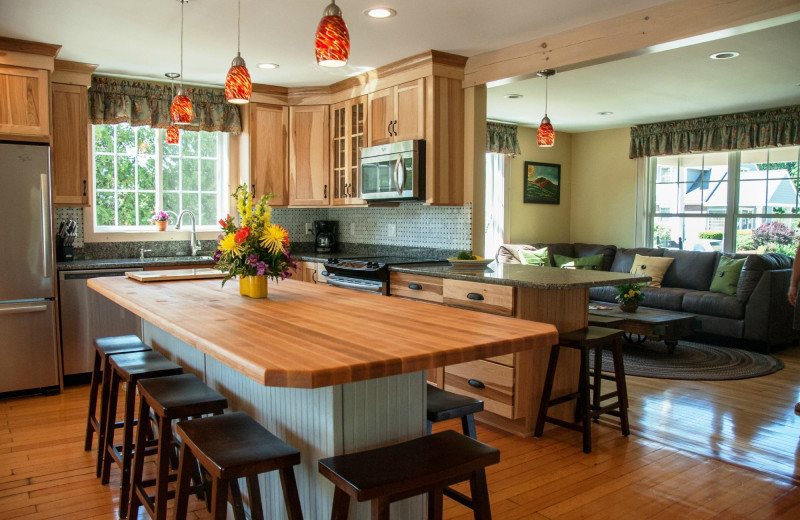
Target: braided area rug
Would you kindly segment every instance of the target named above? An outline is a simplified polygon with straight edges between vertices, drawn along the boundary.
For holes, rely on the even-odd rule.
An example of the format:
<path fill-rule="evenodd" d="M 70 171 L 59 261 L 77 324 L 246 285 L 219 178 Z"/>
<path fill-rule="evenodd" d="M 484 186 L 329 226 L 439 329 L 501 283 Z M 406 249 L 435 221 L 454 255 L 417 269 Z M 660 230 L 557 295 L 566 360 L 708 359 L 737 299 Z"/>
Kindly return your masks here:
<path fill-rule="evenodd" d="M 728 380 L 752 378 L 774 373 L 784 368 L 783 362 L 774 356 L 733 348 L 698 343 L 682 340 L 676 346 L 674 354 L 669 354 L 663 342 L 647 341 L 641 344 L 623 343 L 625 375 L 665 379 L 692 380 Z M 603 350 L 603 372 L 613 372 L 613 363 L 610 351 Z"/>

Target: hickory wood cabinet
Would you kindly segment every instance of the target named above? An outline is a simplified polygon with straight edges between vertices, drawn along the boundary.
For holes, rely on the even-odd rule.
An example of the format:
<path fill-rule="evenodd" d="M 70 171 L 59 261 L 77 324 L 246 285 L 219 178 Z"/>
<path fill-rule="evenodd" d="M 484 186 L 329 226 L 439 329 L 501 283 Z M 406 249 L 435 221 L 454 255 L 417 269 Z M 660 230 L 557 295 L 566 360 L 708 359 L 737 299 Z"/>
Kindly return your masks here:
<path fill-rule="evenodd" d="M 360 188 L 360 149 L 365 146 L 367 131 L 367 96 L 358 97 L 331 105 L 331 112 L 330 116 L 331 124 L 331 166 L 332 204 L 336 206 L 353 205 L 364 205 L 365 201 L 358 197 Z"/>
<path fill-rule="evenodd" d="M 87 87 L 79 85 L 52 83 L 52 110 L 53 128 L 51 149 L 52 195 L 53 203 L 57 205 L 80 206 L 89 206 L 89 133 Z"/>
<path fill-rule="evenodd" d="M 287 175 L 288 169 L 289 143 L 289 107 L 285 106 L 259 103 L 250 103 L 250 132 L 251 186 L 257 197 L 270 194 L 277 195 L 269 202 L 273 206 L 287 206 L 289 202 L 289 188 Z"/>
<path fill-rule="evenodd" d="M 369 146 L 373 146 L 414 139 L 425 139 L 426 112 L 425 101 L 425 77 L 420 79 L 377 91 L 369 95 Z"/>
<path fill-rule="evenodd" d="M 298 264 L 298 269 L 292 277 L 294 279 L 300 281 L 325 284 L 327 279 L 327 272 L 324 267 L 324 263 L 307 261 L 301 261 L 296 263 Z"/>
<path fill-rule="evenodd" d="M 331 194 L 329 184 L 330 173 L 329 168 L 329 105 L 311 105 L 309 106 L 289 106 L 289 127 L 290 131 L 289 152 L 289 204 L 297 206 L 330 206 Z"/>
<path fill-rule="evenodd" d="M 0 138 L 6 139 L 39 142 L 48 142 L 50 137 L 49 96 L 49 70 L 7 66 L 0 65 Z"/>

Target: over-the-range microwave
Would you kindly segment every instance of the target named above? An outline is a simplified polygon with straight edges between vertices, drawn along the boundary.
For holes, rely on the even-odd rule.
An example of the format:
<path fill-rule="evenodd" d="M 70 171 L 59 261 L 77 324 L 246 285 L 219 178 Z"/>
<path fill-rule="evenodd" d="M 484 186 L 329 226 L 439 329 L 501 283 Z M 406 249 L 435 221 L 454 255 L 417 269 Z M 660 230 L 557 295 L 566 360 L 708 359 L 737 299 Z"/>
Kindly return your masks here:
<path fill-rule="evenodd" d="M 425 140 L 410 140 L 383 145 L 363 148 L 361 152 L 359 198 L 369 201 L 386 201 L 423 200 L 425 196 Z"/>

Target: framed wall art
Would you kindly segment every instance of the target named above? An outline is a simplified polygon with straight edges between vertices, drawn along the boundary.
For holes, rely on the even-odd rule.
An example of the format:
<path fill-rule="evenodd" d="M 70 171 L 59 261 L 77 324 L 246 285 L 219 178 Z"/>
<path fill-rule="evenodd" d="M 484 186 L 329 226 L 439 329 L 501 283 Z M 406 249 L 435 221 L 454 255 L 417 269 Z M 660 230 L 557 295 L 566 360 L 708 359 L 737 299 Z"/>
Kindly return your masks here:
<path fill-rule="evenodd" d="M 560 204 L 560 172 L 561 168 L 560 164 L 532 162 L 525 161 L 524 166 L 524 203 L 553 204 Z"/>

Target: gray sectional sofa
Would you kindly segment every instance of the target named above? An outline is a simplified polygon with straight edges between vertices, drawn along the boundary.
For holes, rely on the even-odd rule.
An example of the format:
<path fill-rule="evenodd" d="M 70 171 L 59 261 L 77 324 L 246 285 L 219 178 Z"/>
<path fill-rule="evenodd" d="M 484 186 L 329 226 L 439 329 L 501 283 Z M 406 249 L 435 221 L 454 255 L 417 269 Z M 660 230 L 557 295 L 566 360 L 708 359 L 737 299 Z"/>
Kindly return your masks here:
<path fill-rule="evenodd" d="M 547 246 L 551 266 L 555 266 L 553 254 L 576 258 L 603 254 L 602 269 L 614 272 L 630 272 L 636 253 L 646 256 L 669 257 L 675 259 L 665 273 L 661 288 L 643 287 L 645 297 L 642 306 L 697 314 L 697 335 L 708 335 L 729 340 L 727 344 L 761 352 L 769 352 L 778 346 L 791 344 L 798 339 L 798 331 L 793 330 L 793 310 L 786 297 L 791 278 L 792 258 L 779 253 L 740 255 L 728 255 L 737 258 L 746 258 L 734 296 L 708 291 L 721 254 L 717 252 L 707 252 L 645 248 L 625 249 L 610 245 L 575 243 L 551 244 L 503 244 L 496 255 L 497 262 L 521 263 L 519 251 L 523 249 L 535 250 Z M 614 303 L 617 291 L 614 287 L 590 288 L 590 299 Z"/>

